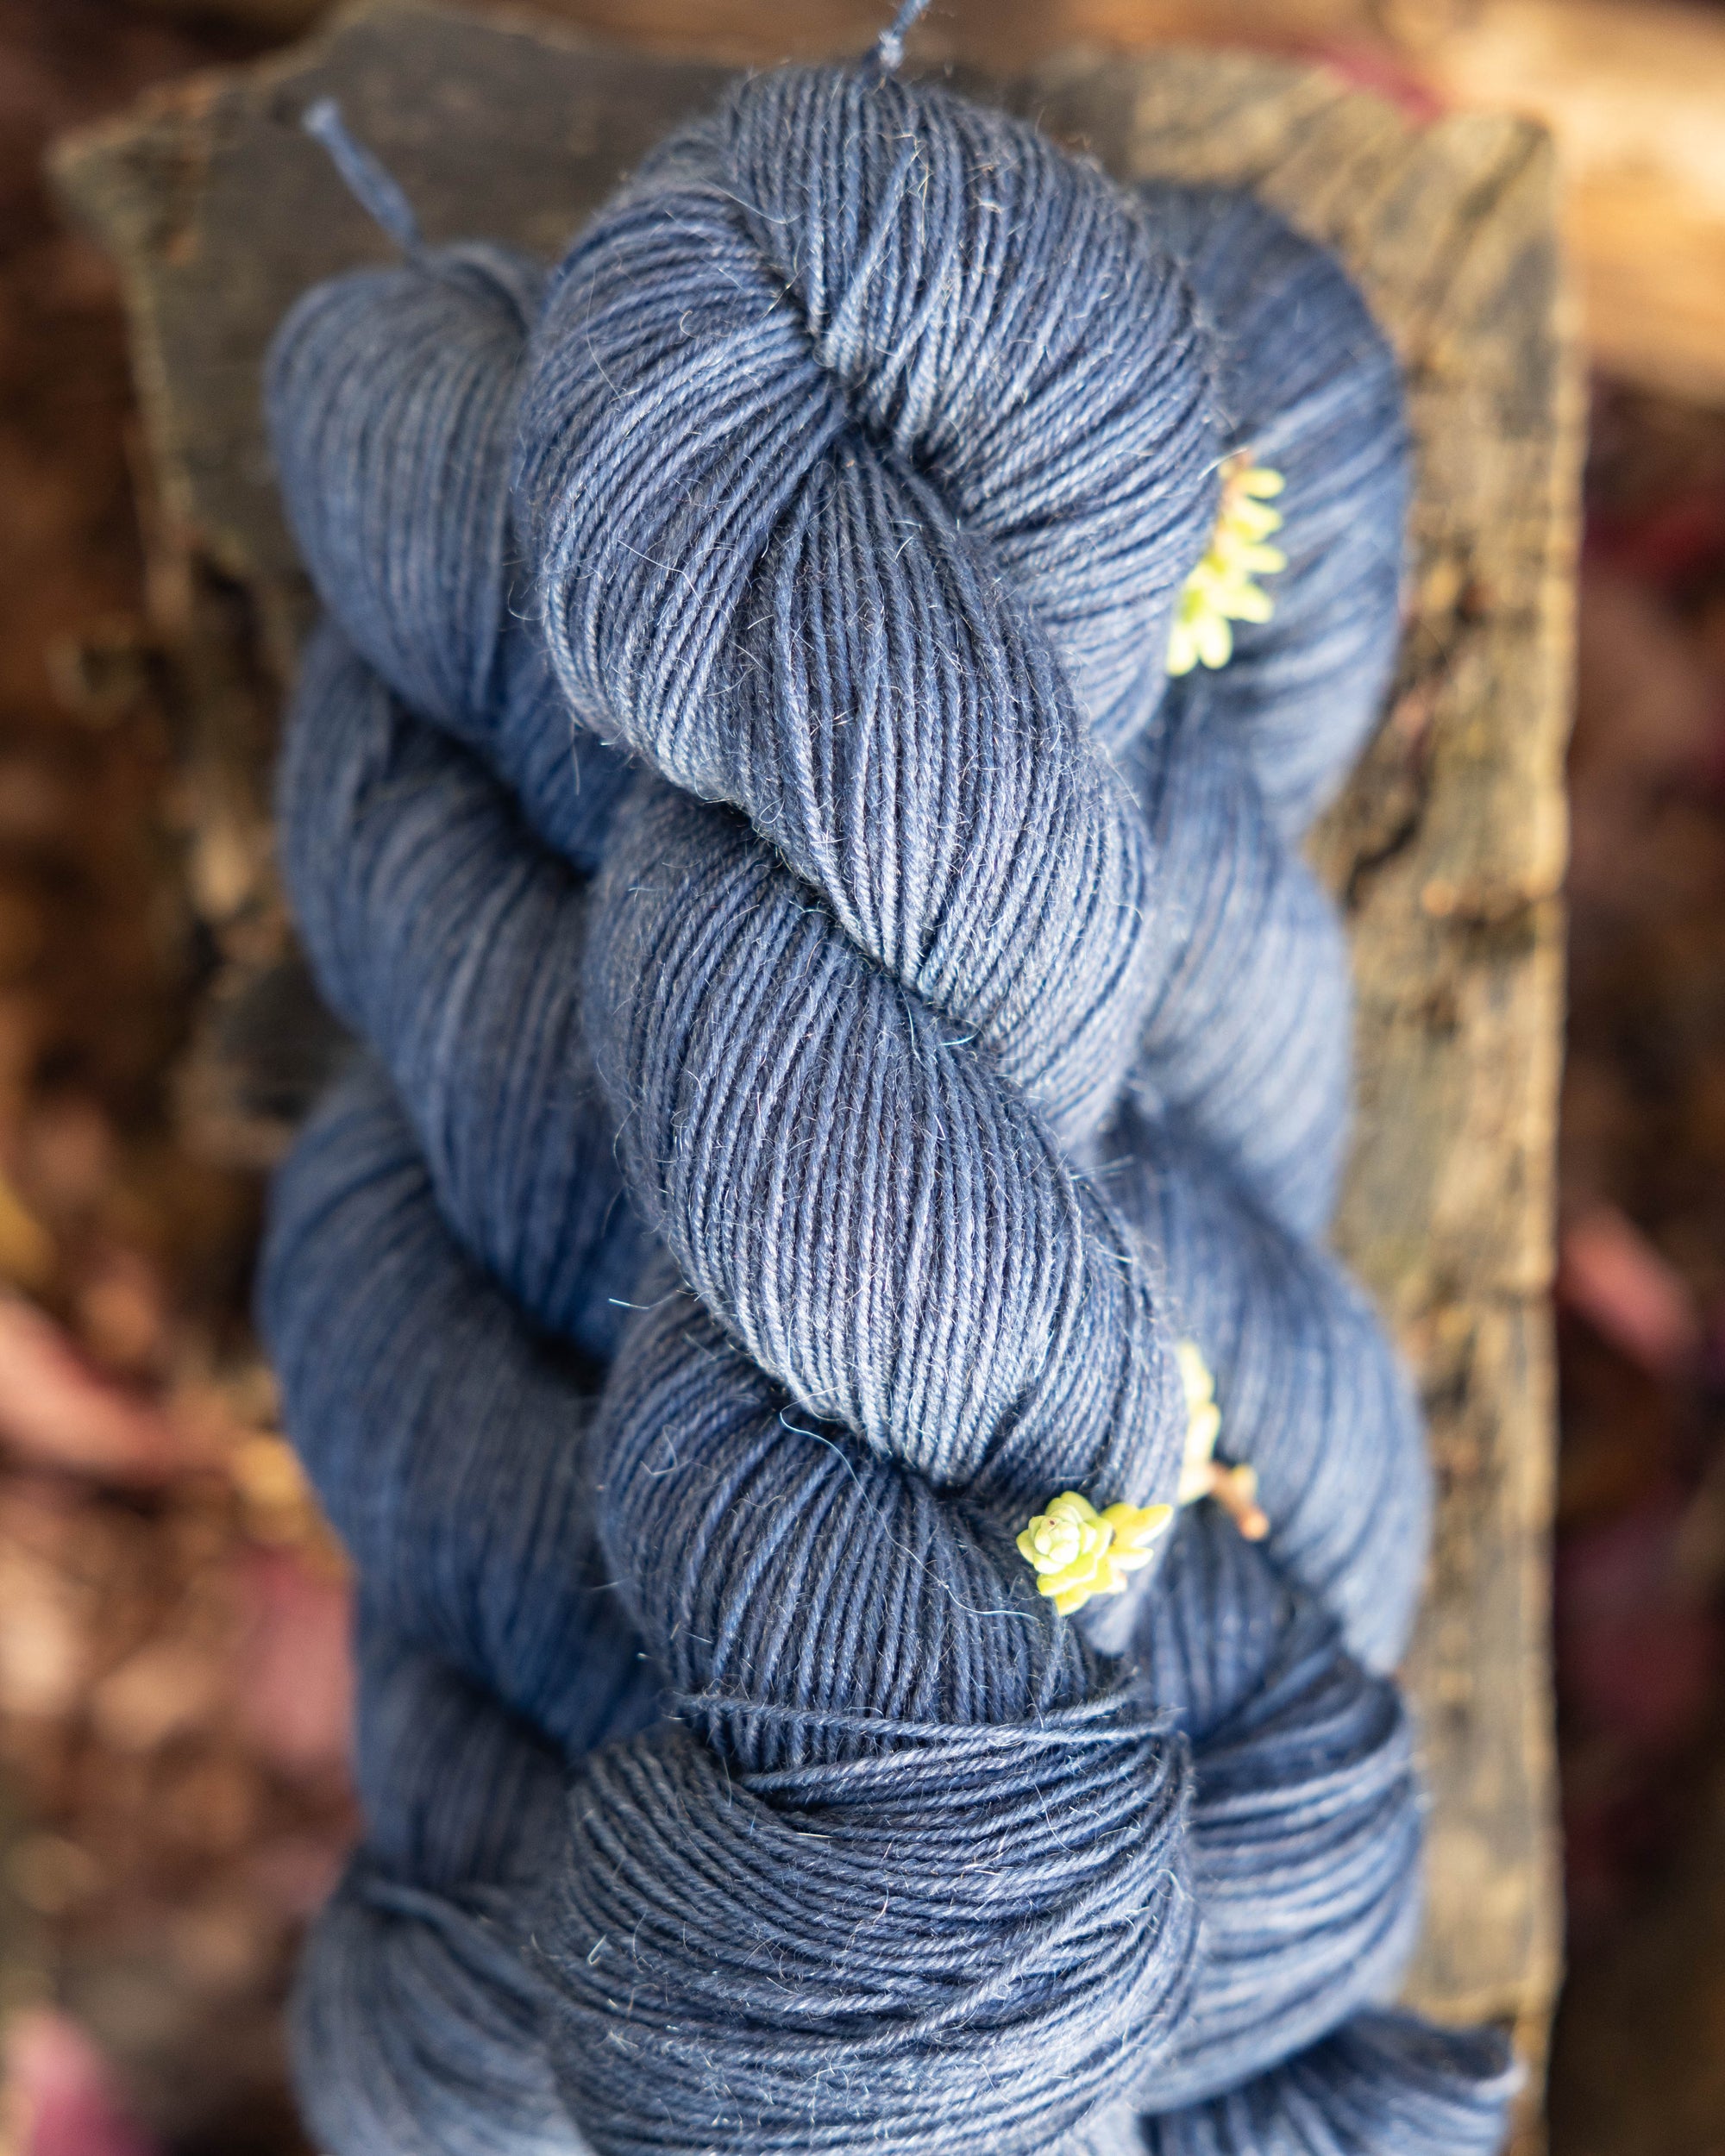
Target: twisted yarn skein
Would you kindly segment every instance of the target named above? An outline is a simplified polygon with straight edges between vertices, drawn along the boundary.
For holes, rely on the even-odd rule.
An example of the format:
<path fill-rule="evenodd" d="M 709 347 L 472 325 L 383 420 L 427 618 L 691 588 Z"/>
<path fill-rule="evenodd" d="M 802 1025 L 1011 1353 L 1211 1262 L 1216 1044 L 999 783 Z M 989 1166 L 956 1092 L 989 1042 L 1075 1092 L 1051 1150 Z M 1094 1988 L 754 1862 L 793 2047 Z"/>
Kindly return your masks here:
<path fill-rule="evenodd" d="M 360 1771 L 368 1837 L 310 1946 L 298 2015 L 303 2089 L 329 2150 L 1035 2152 L 1482 2150 L 1498 2145 L 1511 2077 L 1495 2037 L 1444 2034 L 1388 2009 L 1417 1922 L 1418 1800 L 1406 1714 L 1390 1680 L 1416 1597 L 1430 1501 L 1416 1413 L 1368 1304 L 1321 1249 L 1346 1128 L 1348 990 L 1339 928 L 1295 848 L 1370 729 L 1393 654 L 1406 464 L 1393 362 L 1336 266 L 1249 201 L 1154 188 L 1130 197 L 1017 122 L 874 68 L 791 70 L 749 81 L 649 159 L 550 273 L 482 244 L 431 250 L 345 136 L 341 154 L 408 246 L 403 266 L 320 286 L 285 323 L 272 360 L 270 412 L 288 509 L 329 617 L 307 656 L 281 768 L 282 858 L 324 994 L 367 1045 L 278 1180 L 260 1295 L 292 1427 L 361 1579 Z M 1057 1491 L 1149 1508 L 1178 1495 L 1189 1420 L 1176 1346 L 1194 1339 L 1214 1376 L 1226 1451 L 1253 1464 L 1272 1533 L 1255 1547 L 1214 1505 L 1192 1506 L 1128 1591 L 1064 1618 L 1040 1595 L 1016 1537 Z M 1288 559 L 1273 622 L 1243 630 L 1227 670 L 1169 681 L 1172 611 L 1210 536 L 1223 454 L 1245 442 L 1287 477 Z"/>

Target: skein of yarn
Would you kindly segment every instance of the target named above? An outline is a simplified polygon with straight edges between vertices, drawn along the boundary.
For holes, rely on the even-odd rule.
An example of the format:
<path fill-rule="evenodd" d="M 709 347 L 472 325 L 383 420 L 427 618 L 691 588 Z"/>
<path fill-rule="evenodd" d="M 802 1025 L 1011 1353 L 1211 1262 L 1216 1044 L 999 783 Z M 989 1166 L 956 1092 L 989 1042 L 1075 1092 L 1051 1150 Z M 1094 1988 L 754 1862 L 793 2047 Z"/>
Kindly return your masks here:
<path fill-rule="evenodd" d="M 307 1950 L 296 2020 L 311 2130 L 331 2152 L 988 2152 L 990 2156 L 1492 2151 L 1515 2080 L 1497 2036 L 1435 2030 L 1390 2006 L 1418 1924 L 1419 1788 L 1396 1687 L 1426 1548 L 1429 1476 L 1410 1391 L 1368 1303 L 1321 1247 L 1346 1138 L 1349 989 L 1340 927 L 1296 848 L 1371 729 L 1395 652 L 1407 459 L 1394 361 L 1338 266 L 1248 199 L 1113 185 L 1019 122 L 894 74 L 901 19 L 871 63 L 756 77 L 649 158 L 550 273 L 490 246 L 425 247 L 399 194 L 325 110 L 314 121 L 405 258 L 308 293 L 276 341 L 269 410 L 288 511 L 328 616 L 307 654 L 279 777 L 282 862 L 322 991 L 364 1045 L 278 1178 L 260 1294 L 291 1429 L 360 1576 L 359 1766 L 367 1835 Z M 1272 617 L 1235 617 L 1227 665 L 1170 675 L 1170 638 L 1243 450 L 1283 481 Z M 1121 1560 L 1060 1608 L 1024 1542 L 1054 1566 L 1091 1545 Z M 1268 1539 L 1239 1532 L 1209 1445 L 1255 1489 Z"/>

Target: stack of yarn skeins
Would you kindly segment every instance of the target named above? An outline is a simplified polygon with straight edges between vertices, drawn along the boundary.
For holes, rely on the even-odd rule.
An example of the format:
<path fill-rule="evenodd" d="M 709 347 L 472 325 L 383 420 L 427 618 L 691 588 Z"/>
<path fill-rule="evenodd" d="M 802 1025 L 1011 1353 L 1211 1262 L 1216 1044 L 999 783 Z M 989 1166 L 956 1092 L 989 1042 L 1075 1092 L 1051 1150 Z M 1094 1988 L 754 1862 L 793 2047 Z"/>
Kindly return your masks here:
<path fill-rule="evenodd" d="M 1247 198 L 1113 183 L 1015 120 L 894 76 L 889 52 L 860 66 L 767 73 L 661 146 L 549 273 L 492 245 L 423 246 L 400 193 L 326 110 L 316 121 L 404 258 L 309 292 L 279 333 L 268 392 L 284 493 L 327 617 L 306 655 L 280 772 L 280 845 L 298 923 L 325 997 L 363 1044 L 279 1177 L 260 1296 L 292 1433 L 357 1569 L 362 1846 L 309 1944 L 296 2015 L 301 2093 L 325 2152 L 1075 2156 L 1490 2152 L 1501 2143 L 1514 2075 L 1496 2035 L 1440 2032 L 1392 2006 L 1418 1923 L 1421 1800 L 1397 1688 L 1428 1535 L 1428 1470 L 1409 1388 L 1369 1305 L 1322 1247 L 1346 1135 L 1350 1048 L 1346 944 L 1297 846 L 1373 726 L 1396 643 L 1408 462 L 1394 360 L 1339 266 Z"/>

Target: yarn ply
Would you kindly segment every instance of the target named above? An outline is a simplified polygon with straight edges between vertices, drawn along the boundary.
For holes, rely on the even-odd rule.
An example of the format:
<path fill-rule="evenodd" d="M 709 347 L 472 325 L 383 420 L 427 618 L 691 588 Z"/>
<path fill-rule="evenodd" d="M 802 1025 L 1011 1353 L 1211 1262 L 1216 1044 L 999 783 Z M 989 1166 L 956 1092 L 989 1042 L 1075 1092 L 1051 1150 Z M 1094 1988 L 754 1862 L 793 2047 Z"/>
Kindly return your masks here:
<path fill-rule="evenodd" d="M 1406 1711 L 1388 1674 L 1406 1644 L 1428 1530 L 1428 1472 L 1409 1388 L 1367 1302 L 1321 1247 L 1346 1140 L 1349 1053 L 1346 947 L 1296 844 L 1373 724 L 1394 650 L 1407 463 L 1393 360 L 1337 266 L 1248 200 L 1153 187 L 1128 197 L 1024 124 L 871 66 L 759 77 L 650 156 L 550 273 L 488 245 L 428 248 L 358 147 L 323 123 L 408 254 L 306 295 L 273 354 L 270 413 L 288 511 L 328 615 L 306 657 L 280 773 L 281 852 L 300 931 L 326 998 L 366 1046 L 278 1179 L 260 1295 L 292 1431 L 361 1578 L 360 1774 L 367 1838 L 309 1949 L 298 2012 L 302 2089 L 326 2149 L 1085 2155 L 1494 2149 L 1511 2079 L 1496 2038 L 1440 2034 L 1389 2008 L 1418 1921 L 1419 1803 Z M 1189 1421 L 1181 1343 L 1213 1373 L 1226 1457 L 1251 1463 L 1270 1538 L 1252 1545 L 1214 1504 L 1191 1505 L 1123 1591 L 1059 1614 L 1017 1539 L 1057 1492 L 1144 1509 L 1178 1499 Z M 1286 479 L 1274 619 L 1240 626 L 1226 669 L 1168 674 L 1174 610 L 1211 536 L 1223 458 L 1243 446 Z"/>

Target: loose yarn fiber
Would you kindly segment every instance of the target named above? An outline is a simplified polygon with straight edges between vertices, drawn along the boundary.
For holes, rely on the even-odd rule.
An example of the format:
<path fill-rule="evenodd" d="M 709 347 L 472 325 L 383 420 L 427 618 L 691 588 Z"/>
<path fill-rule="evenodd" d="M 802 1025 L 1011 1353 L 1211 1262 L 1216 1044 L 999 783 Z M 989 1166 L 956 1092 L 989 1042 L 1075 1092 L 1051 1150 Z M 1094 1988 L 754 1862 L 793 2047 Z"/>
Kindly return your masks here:
<path fill-rule="evenodd" d="M 405 258 L 312 291 L 283 325 L 270 367 L 270 416 L 288 510 L 325 609 L 290 717 L 279 784 L 282 861 L 322 991 L 365 1046 L 278 1178 L 260 1294 L 291 1428 L 361 1578 L 359 1765 L 367 1837 L 309 1946 L 297 2011 L 300 2087 L 330 2153 L 983 2152 L 991 2156 L 1491 2151 L 1513 2080 L 1496 2037 L 1440 2033 L 1389 2008 L 1418 1920 L 1419 1793 L 1393 1667 L 1406 1642 L 1428 1531 L 1428 1474 L 1409 1389 L 1366 1301 L 1321 1247 L 1347 1128 L 1348 985 L 1339 926 L 1296 849 L 1371 729 L 1394 653 L 1407 460 L 1393 360 L 1337 266 L 1249 200 L 1153 186 L 1128 196 L 1018 122 L 871 66 L 752 78 L 648 160 L 550 273 L 492 246 L 425 247 L 399 194 L 325 116 L 320 123 Z M 1255 1466 L 1272 1534 L 1250 1545 L 1214 1504 L 1191 1506 L 1132 1592 L 1057 1616 L 1014 1538 L 1058 1490 L 1148 1506 L 1176 1496 L 1188 1420 L 1175 1345 L 1191 1338 L 1214 1374 L 1226 1453 Z M 1288 567 L 1224 672 L 1168 679 L 1172 609 L 1209 536 L 1223 454 L 1243 442 L 1286 476 Z"/>

